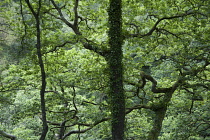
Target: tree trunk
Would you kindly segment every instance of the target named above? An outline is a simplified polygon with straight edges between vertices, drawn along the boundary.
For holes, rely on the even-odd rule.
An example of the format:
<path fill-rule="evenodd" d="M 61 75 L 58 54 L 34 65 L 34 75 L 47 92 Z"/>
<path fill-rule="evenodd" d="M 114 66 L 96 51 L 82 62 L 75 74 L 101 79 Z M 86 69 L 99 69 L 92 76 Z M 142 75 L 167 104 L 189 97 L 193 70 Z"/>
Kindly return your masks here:
<path fill-rule="evenodd" d="M 48 131 L 48 127 L 46 118 L 46 114 L 45 99 L 46 80 L 46 75 L 43 61 L 42 57 L 41 48 L 41 37 L 40 20 L 40 16 L 41 4 L 41 0 L 38 1 L 38 8 L 36 12 L 29 1 L 30 0 L 25 0 L 34 17 L 36 21 L 36 44 L 38 60 L 40 68 L 41 74 L 41 81 L 40 98 L 41 105 L 42 119 L 42 127 L 43 125 L 42 133 L 40 139 L 41 140 L 45 140 L 46 135 Z"/>
<path fill-rule="evenodd" d="M 123 55 L 122 48 L 122 43 L 123 43 L 121 30 L 122 26 L 122 18 L 121 13 L 122 15 L 121 6 L 121 0 L 110 0 L 110 6 L 108 11 L 109 17 L 109 39 L 110 53 L 107 57 L 108 65 L 109 65 L 110 75 L 110 104 L 112 116 L 112 140 L 123 140 L 124 138 L 124 132 L 125 112 L 125 99 L 123 85 L 123 72 L 122 59 Z"/>
<path fill-rule="evenodd" d="M 43 126 L 42 133 L 40 139 L 41 140 L 45 140 L 46 135 L 48 131 L 48 127 L 46 117 L 45 97 L 46 81 L 46 75 L 44 65 L 42 58 L 41 49 L 41 33 L 39 20 L 38 18 L 36 19 L 37 25 L 36 24 L 37 30 L 37 54 L 40 68 L 41 74 L 41 81 L 40 98 L 41 105 L 42 117 Z"/>
<path fill-rule="evenodd" d="M 46 117 L 45 97 L 46 81 L 46 75 L 44 65 L 42 58 L 41 49 L 41 39 L 40 35 L 41 33 L 39 24 L 39 20 L 37 20 L 37 54 L 40 68 L 41 74 L 41 81 L 42 85 L 41 83 L 40 96 L 41 107 L 42 117 L 43 126 L 42 133 L 40 139 L 41 140 L 45 140 L 46 135 L 48 131 L 48 127 Z"/>
<path fill-rule="evenodd" d="M 164 119 L 167 108 L 167 106 L 164 106 L 164 107 L 154 111 L 155 112 L 154 123 L 152 128 L 150 132 L 149 133 L 148 140 L 158 140 L 158 135 L 159 137 L 162 127 L 162 123 Z"/>
<path fill-rule="evenodd" d="M 162 128 L 162 124 L 168 107 L 168 104 L 171 100 L 172 96 L 174 92 L 177 88 L 178 87 L 180 82 L 182 81 L 178 80 L 172 87 L 172 88 L 169 92 L 165 92 L 165 95 L 163 99 L 163 102 L 159 103 L 158 105 L 154 105 L 152 108 L 152 109 L 155 113 L 155 116 L 153 126 L 150 132 L 149 131 L 148 140 L 158 140 L 158 135 L 159 137 Z"/>

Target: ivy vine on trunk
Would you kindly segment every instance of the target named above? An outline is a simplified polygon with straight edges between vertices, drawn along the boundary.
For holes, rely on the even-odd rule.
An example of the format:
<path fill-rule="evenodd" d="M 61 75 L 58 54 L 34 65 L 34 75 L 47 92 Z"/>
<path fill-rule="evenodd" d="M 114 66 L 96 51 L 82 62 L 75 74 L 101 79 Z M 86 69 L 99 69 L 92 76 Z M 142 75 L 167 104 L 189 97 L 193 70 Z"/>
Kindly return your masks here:
<path fill-rule="evenodd" d="M 123 86 L 123 70 L 122 59 L 123 55 L 122 50 L 122 42 L 123 44 L 122 35 L 122 17 L 121 4 L 121 0 L 110 0 L 110 6 L 108 11 L 109 19 L 109 31 L 108 36 L 109 34 L 109 40 L 110 52 L 107 59 L 109 67 L 110 73 L 110 104 L 112 116 L 112 139 L 115 140 L 123 140 L 124 138 L 124 130 L 125 110 L 125 98 Z"/>

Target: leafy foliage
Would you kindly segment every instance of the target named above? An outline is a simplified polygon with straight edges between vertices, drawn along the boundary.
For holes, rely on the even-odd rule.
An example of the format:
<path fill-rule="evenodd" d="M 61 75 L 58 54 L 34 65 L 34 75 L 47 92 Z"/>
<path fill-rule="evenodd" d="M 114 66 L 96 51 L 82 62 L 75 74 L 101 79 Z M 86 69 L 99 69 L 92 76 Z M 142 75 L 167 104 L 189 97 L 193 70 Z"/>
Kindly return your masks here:
<path fill-rule="evenodd" d="M 209 11 L 210 2 L 203 0 L 190 0 L 186 1 L 180 0 L 158 0 L 154 1 L 122 0 L 122 25 L 123 51 L 122 58 L 123 67 L 124 91 L 126 100 L 125 107 L 125 133 L 126 139 L 152 139 L 151 133 L 156 130 L 157 136 L 160 140 L 167 139 L 196 139 L 200 140 L 209 138 L 210 134 L 209 115 L 209 102 L 210 98 L 209 89 L 210 70 L 209 41 L 210 36 Z M 109 78 L 110 71 L 109 66 L 111 58 L 109 58 L 111 48 L 109 44 L 108 33 L 110 26 L 108 22 L 108 11 L 109 1 L 105 0 L 92 1 L 86 0 L 75 1 L 57 0 L 41 1 L 40 14 L 41 40 L 41 53 L 45 69 L 47 86 L 45 91 L 46 113 L 49 129 L 46 139 L 58 139 L 58 137 L 65 139 L 97 139 L 106 140 L 111 138 L 111 114 L 110 109 L 113 104 L 110 105 L 109 90 L 110 83 Z M 20 2 L 4 0 L 0 3 L 1 7 L 0 48 L 0 108 L 0 130 L 13 134 L 21 139 L 39 139 L 42 130 L 41 125 L 42 121 L 40 100 L 41 76 L 36 47 L 36 26 L 35 21 L 26 1 L 22 0 Z M 36 1 L 29 1 L 36 13 L 40 4 Z M 163 126 L 158 129 L 157 124 Z M 162 116 L 158 114 L 162 110 Z"/>

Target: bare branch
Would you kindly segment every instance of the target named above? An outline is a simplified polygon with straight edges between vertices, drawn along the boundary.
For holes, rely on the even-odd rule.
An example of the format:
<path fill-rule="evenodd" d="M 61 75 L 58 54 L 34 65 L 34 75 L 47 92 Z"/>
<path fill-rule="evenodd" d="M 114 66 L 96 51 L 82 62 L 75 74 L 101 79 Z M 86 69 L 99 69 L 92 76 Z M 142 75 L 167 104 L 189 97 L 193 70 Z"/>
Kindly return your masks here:
<path fill-rule="evenodd" d="M 140 84 L 140 82 L 136 83 L 127 81 L 124 81 L 131 85 L 135 86 L 139 88 L 144 88 L 144 86 L 145 86 L 147 82 L 146 80 L 148 80 L 153 83 L 152 84 L 151 91 L 154 93 L 166 93 L 174 91 L 179 85 L 180 81 L 181 82 L 180 78 L 172 87 L 166 88 L 158 88 L 157 86 L 157 82 L 152 76 L 147 74 L 142 71 L 140 73 L 141 79 L 139 80 L 143 82 Z"/>
<path fill-rule="evenodd" d="M 103 122 L 107 121 L 111 119 L 110 117 L 106 117 L 108 118 L 104 118 L 100 120 L 95 122 L 96 123 L 91 124 L 77 123 L 75 123 L 69 126 L 65 126 L 65 127 L 69 127 L 77 125 L 82 126 L 87 126 L 88 128 L 81 130 L 74 130 L 69 132 L 62 137 L 62 139 L 64 139 L 69 136 L 73 134 L 79 134 L 84 133 L 89 130 L 90 130 L 95 126 Z M 143 105 L 138 105 L 134 106 L 130 108 L 125 108 L 127 109 L 126 114 L 128 114 L 134 110 L 137 109 L 145 108 L 146 109 L 151 109 L 151 106 Z"/>
<path fill-rule="evenodd" d="M 86 101 L 83 101 L 82 104 L 86 103 L 88 104 L 97 105 L 101 105 L 93 102 Z"/>

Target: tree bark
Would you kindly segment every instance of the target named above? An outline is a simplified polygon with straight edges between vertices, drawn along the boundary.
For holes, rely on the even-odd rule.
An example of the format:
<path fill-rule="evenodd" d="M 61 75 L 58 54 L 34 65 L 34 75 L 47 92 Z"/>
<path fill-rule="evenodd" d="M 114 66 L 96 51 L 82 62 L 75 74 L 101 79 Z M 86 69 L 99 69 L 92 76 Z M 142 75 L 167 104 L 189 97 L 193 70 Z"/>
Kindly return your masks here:
<path fill-rule="evenodd" d="M 36 21 L 36 44 L 38 60 L 40 68 L 41 74 L 41 81 L 40 98 L 41 105 L 42 119 L 42 127 L 43 125 L 42 133 L 40 139 L 41 140 L 45 140 L 46 135 L 48 131 L 48 127 L 46 118 L 46 114 L 45 99 L 46 80 L 46 75 L 43 61 L 42 57 L 41 48 L 41 37 L 40 20 L 40 16 L 41 4 L 41 0 L 38 1 L 38 8 L 36 12 L 29 1 L 30 0 L 25 0 L 34 17 Z"/>
<path fill-rule="evenodd" d="M 39 20 L 37 20 L 37 52 L 38 58 L 41 74 L 41 81 L 40 98 L 41 105 L 42 119 L 43 126 L 42 133 L 40 139 L 41 140 L 45 140 L 46 135 L 48 131 L 48 127 L 46 117 L 46 112 L 45 101 L 45 97 L 46 81 L 46 75 L 44 65 L 42 58 L 41 49 L 41 39 L 40 35 L 41 33 L 39 24 Z"/>
<path fill-rule="evenodd" d="M 150 78 L 146 77 L 149 80 L 153 83 L 152 89 L 151 90 L 155 93 L 165 93 L 163 100 L 157 104 L 153 104 L 151 108 L 154 112 L 155 114 L 154 118 L 154 122 L 152 128 L 149 133 L 148 138 L 148 140 L 158 140 L 158 135 L 159 137 L 162 128 L 162 124 L 168 107 L 168 104 L 171 100 L 172 96 L 175 91 L 183 81 L 182 77 L 181 79 L 180 77 L 177 81 L 172 87 L 168 88 L 156 88 L 157 83 L 156 80 L 154 80 L 151 76 Z M 155 82 L 156 84 L 154 84 Z"/>
<path fill-rule="evenodd" d="M 158 135 L 159 137 L 162 127 L 162 123 L 164 119 L 167 108 L 167 106 L 164 106 L 164 107 L 154 111 L 155 113 L 154 119 L 154 123 L 152 128 L 149 133 L 148 140 L 158 140 Z"/>
<path fill-rule="evenodd" d="M 123 41 L 122 36 L 122 18 L 121 13 L 122 15 L 121 6 L 121 0 L 110 0 L 110 4 L 108 12 L 109 18 L 109 40 L 110 52 L 108 56 L 107 57 L 108 64 L 110 72 L 110 100 L 110 104 L 112 116 L 112 122 L 111 120 L 112 126 L 112 140 L 123 140 L 124 138 L 125 108 L 125 98 L 123 86 L 123 73 L 122 56 L 123 58 L 122 45 Z"/>

